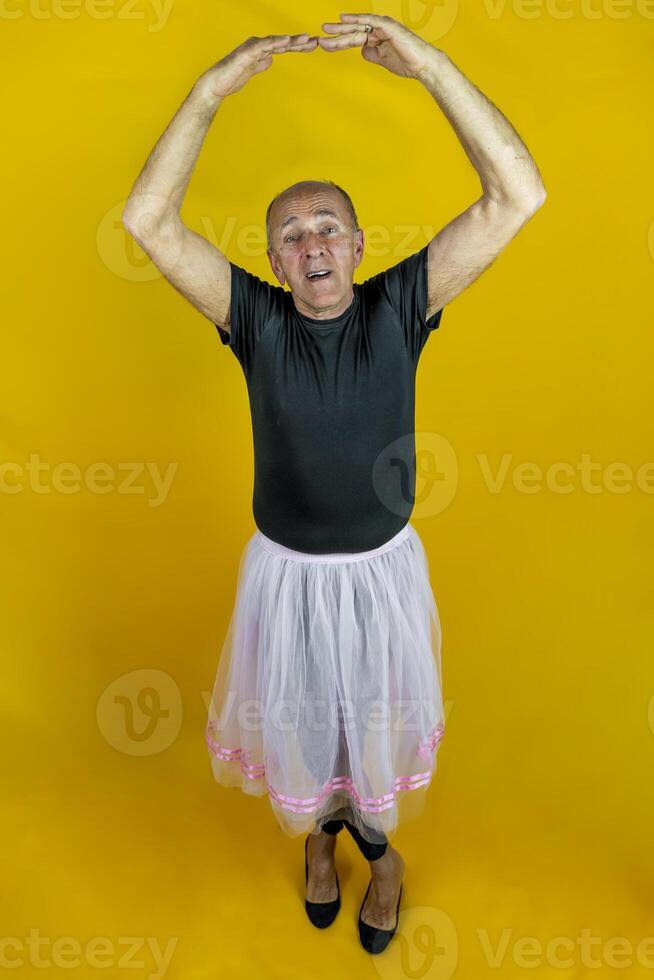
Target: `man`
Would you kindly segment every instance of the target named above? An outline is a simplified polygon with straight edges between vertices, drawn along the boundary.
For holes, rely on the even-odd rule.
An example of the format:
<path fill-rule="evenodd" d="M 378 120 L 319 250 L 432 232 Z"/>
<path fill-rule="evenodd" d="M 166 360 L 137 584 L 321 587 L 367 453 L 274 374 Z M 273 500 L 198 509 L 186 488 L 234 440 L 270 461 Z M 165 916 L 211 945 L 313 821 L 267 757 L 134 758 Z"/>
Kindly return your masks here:
<path fill-rule="evenodd" d="M 448 56 L 391 18 L 372 14 L 341 14 L 341 22 L 322 25 L 329 36 L 288 35 L 249 39 L 201 75 L 153 150 L 127 201 L 122 221 L 167 279 L 214 324 L 240 361 L 248 385 L 255 447 L 254 515 L 257 528 L 243 555 L 235 609 L 219 666 L 207 735 L 216 779 L 256 794 L 267 790 L 282 828 L 292 835 L 306 830 L 307 913 L 316 926 L 330 925 L 341 903 L 334 861 L 335 835 L 345 825 L 370 863 L 371 878 L 358 918 L 363 947 L 376 954 L 386 947 L 397 926 L 405 863 L 387 840 L 399 823 L 399 799 L 420 798 L 434 768 L 432 754 L 443 732 L 440 680 L 440 630 L 422 543 L 409 521 L 415 475 L 413 425 L 415 369 L 429 333 L 439 326 L 443 308 L 480 276 L 544 202 L 545 190 L 537 168 L 523 142 L 501 112 L 457 69 Z M 329 53 L 360 46 L 364 60 L 425 86 L 448 118 L 479 176 L 483 194 L 414 255 L 360 285 L 352 278 L 363 257 L 364 238 L 349 194 L 330 181 L 301 180 L 273 199 L 267 212 L 268 256 L 280 289 L 230 262 L 217 248 L 185 226 L 178 215 L 197 156 L 219 105 L 284 53 L 309 53 L 319 46 Z M 418 730 L 389 724 L 380 731 L 371 724 L 364 693 L 394 711 L 402 695 L 417 709 Z M 262 728 L 246 728 L 226 706 L 232 692 L 238 705 L 255 695 L 262 704 Z M 315 693 L 339 722 L 326 733 L 311 715 Z M 391 445 L 410 474 L 408 495 L 384 455 Z M 291 726 L 282 724 L 274 713 L 281 703 L 293 705 Z"/>

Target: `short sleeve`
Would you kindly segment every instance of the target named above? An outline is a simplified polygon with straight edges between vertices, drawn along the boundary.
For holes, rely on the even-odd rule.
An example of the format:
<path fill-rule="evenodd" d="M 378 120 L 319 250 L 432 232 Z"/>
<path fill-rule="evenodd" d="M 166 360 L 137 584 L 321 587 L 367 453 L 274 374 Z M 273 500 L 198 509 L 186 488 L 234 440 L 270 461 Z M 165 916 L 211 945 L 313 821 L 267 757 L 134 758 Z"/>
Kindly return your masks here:
<path fill-rule="evenodd" d="M 279 323 L 284 303 L 284 289 L 280 286 L 274 286 L 230 261 L 231 273 L 231 295 L 229 316 L 230 328 L 228 332 L 219 324 L 215 324 L 222 343 L 229 346 L 239 361 L 247 378 L 251 368 L 255 351 L 260 337 L 265 329 L 275 323 Z"/>
<path fill-rule="evenodd" d="M 417 365 L 422 350 L 432 331 L 439 327 L 443 311 L 442 307 L 426 319 L 428 299 L 428 255 L 429 243 L 421 249 L 373 278 L 370 282 L 374 282 L 396 317 L 402 331 L 406 346 L 413 363 Z"/>

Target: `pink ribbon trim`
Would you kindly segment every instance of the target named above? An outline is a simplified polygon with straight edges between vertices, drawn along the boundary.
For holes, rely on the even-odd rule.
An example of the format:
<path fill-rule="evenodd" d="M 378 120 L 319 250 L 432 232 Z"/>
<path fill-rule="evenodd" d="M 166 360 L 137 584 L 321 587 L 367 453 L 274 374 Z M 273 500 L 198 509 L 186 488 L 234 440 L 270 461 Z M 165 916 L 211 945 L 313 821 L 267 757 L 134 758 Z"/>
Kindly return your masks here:
<path fill-rule="evenodd" d="M 365 798 L 360 795 L 350 777 L 335 777 L 326 784 L 317 796 L 302 799 L 280 794 L 266 781 L 264 764 L 253 765 L 245 761 L 245 754 L 242 748 L 231 749 L 218 743 L 213 737 L 211 733 L 215 725 L 210 721 L 205 732 L 205 738 L 209 747 L 215 756 L 221 760 L 238 762 L 243 773 L 250 779 L 264 778 L 269 795 L 279 803 L 284 809 L 299 813 L 310 813 L 317 809 L 322 800 L 335 789 L 344 789 L 356 798 L 359 809 L 369 812 L 379 812 L 394 806 L 396 794 L 402 790 L 415 789 L 429 784 L 433 774 L 433 769 L 409 776 L 399 776 L 394 778 L 392 791 L 379 798 Z M 444 735 L 444 725 L 440 722 L 430 735 L 420 743 L 417 752 L 423 758 L 428 758 Z"/>

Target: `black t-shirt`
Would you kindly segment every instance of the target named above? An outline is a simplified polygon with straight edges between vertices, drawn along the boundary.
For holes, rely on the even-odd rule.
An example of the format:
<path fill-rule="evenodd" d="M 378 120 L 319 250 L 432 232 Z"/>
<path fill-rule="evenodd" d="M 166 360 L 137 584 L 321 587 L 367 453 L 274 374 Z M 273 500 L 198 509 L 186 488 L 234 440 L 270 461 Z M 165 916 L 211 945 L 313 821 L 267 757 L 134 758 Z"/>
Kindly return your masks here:
<path fill-rule="evenodd" d="M 229 345 L 241 364 L 248 388 L 254 447 L 253 517 L 258 528 L 270 538 L 290 548 L 308 553 L 356 552 L 377 548 L 397 534 L 410 518 L 415 496 L 415 375 L 420 354 L 432 330 L 440 325 L 442 308 L 426 321 L 428 246 L 360 284 L 353 283 L 354 298 L 349 308 L 337 317 L 320 320 L 298 313 L 289 290 L 269 284 L 232 262 L 230 332 L 216 324 L 222 342 Z"/>

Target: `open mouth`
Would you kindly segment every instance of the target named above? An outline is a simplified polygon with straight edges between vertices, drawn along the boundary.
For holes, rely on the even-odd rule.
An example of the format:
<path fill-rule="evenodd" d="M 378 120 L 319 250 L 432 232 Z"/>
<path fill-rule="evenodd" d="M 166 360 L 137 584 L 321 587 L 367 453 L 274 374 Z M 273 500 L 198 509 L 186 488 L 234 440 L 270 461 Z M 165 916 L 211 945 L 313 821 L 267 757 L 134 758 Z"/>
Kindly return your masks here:
<path fill-rule="evenodd" d="M 331 270 L 317 270 L 311 272 L 307 274 L 306 278 L 311 282 L 322 281 L 329 278 L 331 275 Z"/>

